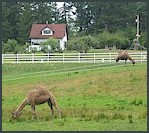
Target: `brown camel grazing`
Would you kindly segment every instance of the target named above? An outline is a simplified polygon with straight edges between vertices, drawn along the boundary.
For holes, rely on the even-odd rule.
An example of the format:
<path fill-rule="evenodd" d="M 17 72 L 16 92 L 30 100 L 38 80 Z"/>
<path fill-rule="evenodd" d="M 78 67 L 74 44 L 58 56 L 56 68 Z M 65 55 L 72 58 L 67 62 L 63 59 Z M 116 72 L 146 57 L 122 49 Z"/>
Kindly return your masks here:
<path fill-rule="evenodd" d="M 61 112 L 59 108 L 55 98 L 53 94 L 42 86 L 39 86 L 37 87 L 33 90 L 30 91 L 26 96 L 26 97 L 16 110 L 13 114 L 12 112 L 12 118 L 15 119 L 20 116 L 21 112 L 21 111 L 26 105 L 30 105 L 32 110 L 33 116 L 34 116 L 36 117 L 35 106 L 36 105 L 42 104 L 46 102 L 47 102 L 51 109 L 52 113 L 52 116 L 54 112 L 53 107 L 53 106 L 58 110 L 60 118 L 61 118 Z M 35 117 L 31 117 L 33 118 Z"/>
<path fill-rule="evenodd" d="M 128 58 L 132 63 L 134 67 L 135 61 L 136 60 L 132 59 L 132 58 L 128 53 L 126 49 L 124 52 L 120 51 L 119 50 L 118 54 L 116 58 L 116 62 L 118 62 L 120 60 L 125 60 L 125 65 Z"/>

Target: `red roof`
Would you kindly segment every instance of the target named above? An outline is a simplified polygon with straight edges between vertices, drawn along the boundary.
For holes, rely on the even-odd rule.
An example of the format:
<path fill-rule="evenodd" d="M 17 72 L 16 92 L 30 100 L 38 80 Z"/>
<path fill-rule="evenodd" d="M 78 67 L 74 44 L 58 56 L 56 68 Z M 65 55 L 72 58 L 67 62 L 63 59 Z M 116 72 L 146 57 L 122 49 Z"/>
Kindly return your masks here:
<path fill-rule="evenodd" d="M 53 37 L 54 38 L 58 38 L 59 39 L 64 37 L 65 36 L 66 24 L 32 24 L 32 26 L 30 34 L 30 38 L 35 38 L 33 39 L 37 38 L 41 39 Z M 46 28 L 47 27 L 54 31 L 53 35 L 42 35 L 41 32 L 44 28 Z"/>

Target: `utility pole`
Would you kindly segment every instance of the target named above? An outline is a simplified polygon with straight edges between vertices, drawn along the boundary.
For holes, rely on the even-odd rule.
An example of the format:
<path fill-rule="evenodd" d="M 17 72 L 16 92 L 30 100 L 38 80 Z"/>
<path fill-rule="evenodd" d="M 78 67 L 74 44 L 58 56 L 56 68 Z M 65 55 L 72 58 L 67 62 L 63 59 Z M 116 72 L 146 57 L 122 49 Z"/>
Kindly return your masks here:
<path fill-rule="evenodd" d="M 139 22 L 140 24 L 139 19 L 139 15 L 137 15 L 137 19 L 135 21 L 137 24 L 137 34 L 136 35 L 138 43 L 139 41 L 139 36 L 140 38 L 139 31 Z"/>

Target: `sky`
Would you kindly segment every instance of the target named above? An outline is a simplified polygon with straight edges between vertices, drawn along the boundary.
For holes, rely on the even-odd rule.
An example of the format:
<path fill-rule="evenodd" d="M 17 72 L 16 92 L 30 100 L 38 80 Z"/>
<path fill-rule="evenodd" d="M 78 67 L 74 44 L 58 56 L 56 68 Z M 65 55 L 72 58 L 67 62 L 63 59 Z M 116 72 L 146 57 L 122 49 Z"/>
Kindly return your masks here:
<path fill-rule="evenodd" d="M 57 2 L 58 6 L 57 4 L 58 9 L 60 7 L 62 7 L 64 2 Z"/>

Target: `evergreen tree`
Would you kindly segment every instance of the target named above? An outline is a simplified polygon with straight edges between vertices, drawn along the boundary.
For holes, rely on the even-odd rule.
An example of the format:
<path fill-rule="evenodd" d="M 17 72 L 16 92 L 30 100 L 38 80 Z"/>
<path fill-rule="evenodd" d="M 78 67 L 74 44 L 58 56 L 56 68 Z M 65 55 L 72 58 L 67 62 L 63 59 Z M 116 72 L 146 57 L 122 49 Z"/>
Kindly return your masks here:
<path fill-rule="evenodd" d="M 33 2 L 32 4 L 32 8 L 33 12 L 35 15 L 35 23 L 40 23 L 38 24 L 43 23 L 49 22 L 47 23 L 52 23 L 52 10 L 50 9 L 52 9 L 50 4 L 52 3 L 49 2 Z"/>
<path fill-rule="evenodd" d="M 147 29 L 147 12 L 146 10 L 147 6 L 146 2 L 64 2 L 63 7 L 57 9 L 57 2 L 2 2 L 2 41 L 5 42 L 9 39 L 16 39 L 20 44 L 24 44 L 28 41 L 29 35 L 31 28 L 32 23 L 66 23 L 68 26 L 68 30 L 69 34 L 73 37 L 74 31 L 73 33 L 73 28 L 79 29 L 77 36 L 89 35 L 90 34 L 94 35 L 99 34 L 105 31 L 112 33 L 119 31 L 123 31 L 125 36 L 131 38 L 129 39 L 135 38 L 134 30 L 136 29 L 136 25 L 135 18 L 136 20 L 136 15 L 140 15 L 140 27 L 141 35 L 146 35 Z M 75 20 L 71 15 L 76 15 Z M 76 8 L 76 11 L 71 9 Z"/>
<path fill-rule="evenodd" d="M 17 23 L 19 19 L 20 9 L 20 3 L 18 2 L 3 2 L 2 5 L 2 28 L 3 26 L 2 33 L 2 39 L 3 41 L 7 41 L 9 39 L 17 39 L 18 35 L 18 28 L 16 24 Z"/>
<path fill-rule="evenodd" d="M 21 5 L 21 9 L 22 9 L 20 13 L 19 20 L 17 23 L 18 29 L 18 34 L 19 32 L 18 37 L 18 39 L 19 43 L 23 45 L 24 44 L 28 41 L 30 31 L 31 27 L 31 26 L 34 22 L 34 16 L 33 12 L 31 8 L 31 4 L 29 3 L 23 2 L 25 3 L 21 3 L 22 7 Z"/>

